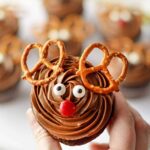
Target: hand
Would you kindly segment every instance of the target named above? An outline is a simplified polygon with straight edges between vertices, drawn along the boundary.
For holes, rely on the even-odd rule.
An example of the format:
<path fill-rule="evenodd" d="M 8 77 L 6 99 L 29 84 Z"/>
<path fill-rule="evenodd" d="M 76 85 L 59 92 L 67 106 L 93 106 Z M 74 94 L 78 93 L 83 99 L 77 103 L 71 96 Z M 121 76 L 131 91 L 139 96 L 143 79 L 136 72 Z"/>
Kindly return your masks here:
<path fill-rule="evenodd" d="M 108 127 L 108 131 L 110 136 L 110 140 L 109 144 L 91 144 L 91 150 L 148 150 L 149 147 L 150 149 L 150 145 L 148 145 L 150 141 L 150 125 L 147 124 L 143 119 L 138 112 L 129 105 L 128 104 L 124 98 L 121 93 L 115 93 L 116 99 L 116 107 L 113 118 L 112 119 Z"/>
<path fill-rule="evenodd" d="M 36 120 L 34 116 L 31 108 L 30 107 L 27 111 L 28 120 L 29 120 L 31 127 L 33 131 L 34 136 L 37 144 L 37 150 L 61 150 L 61 146 L 60 146 L 59 142 L 58 142 L 51 137 L 46 130 L 42 128 Z"/>

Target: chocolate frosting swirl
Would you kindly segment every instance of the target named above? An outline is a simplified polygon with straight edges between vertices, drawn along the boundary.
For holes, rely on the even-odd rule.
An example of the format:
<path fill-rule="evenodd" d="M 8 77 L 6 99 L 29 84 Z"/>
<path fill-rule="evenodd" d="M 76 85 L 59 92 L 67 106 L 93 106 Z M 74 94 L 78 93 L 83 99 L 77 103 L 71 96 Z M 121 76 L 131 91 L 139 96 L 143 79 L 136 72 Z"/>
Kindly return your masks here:
<path fill-rule="evenodd" d="M 94 93 L 86 88 L 86 93 L 84 97 L 80 98 L 75 98 L 72 93 L 72 90 L 75 85 L 83 85 L 80 77 L 75 73 L 78 69 L 79 57 L 67 56 L 64 61 L 63 67 L 64 71 L 53 80 L 49 84 L 41 86 L 34 86 L 32 92 L 32 106 L 35 116 L 38 121 L 53 137 L 66 144 L 71 145 L 78 145 L 86 143 L 90 141 L 99 135 L 105 128 L 109 121 L 113 111 L 114 101 L 114 96 L 112 93 L 105 95 Z M 65 117 L 61 116 L 59 109 L 60 103 L 67 99 L 72 101 L 76 106 L 76 110 L 75 114 L 71 117 Z M 106 78 L 102 72 L 97 73 L 89 74 L 88 78 L 89 82 L 95 85 L 99 85 L 102 87 L 107 87 L 109 83 Z M 35 73 L 34 78 L 37 79 L 41 79 L 45 77 L 50 76 L 52 71 L 48 69 L 44 66 L 43 66 Z M 66 88 L 66 93 L 62 96 L 58 96 L 54 95 L 53 90 L 54 85 L 58 83 L 63 83 Z M 54 59 L 50 62 L 56 63 L 58 59 Z M 87 67 L 92 65 L 87 63 Z"/>

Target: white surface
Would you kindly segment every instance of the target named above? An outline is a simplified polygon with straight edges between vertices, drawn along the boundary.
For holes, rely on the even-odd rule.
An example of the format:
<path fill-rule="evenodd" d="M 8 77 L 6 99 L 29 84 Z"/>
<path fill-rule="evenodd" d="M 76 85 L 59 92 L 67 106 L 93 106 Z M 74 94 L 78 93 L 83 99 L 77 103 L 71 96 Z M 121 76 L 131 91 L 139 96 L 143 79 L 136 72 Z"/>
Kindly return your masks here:
<path fill-rule="evenodd" d="M 20 89 L 16 98 L 11 100 L 11 101 L 4 103 L 0 103 L 0 150 L 34 150 L 35 148 L 35 144 L 30 127 L 29 126 L 26 118 L 26 114 L 25 114 L 27 109 L 30 105 L 30 100 L 29 96 L 30 90 L 30 85 L 25 82 L 21 82 Z M 45 17 L 42 16 L 46 13 L 44 13 L 41 6 L 39 1 L 37 0 L 27 0 L 25 1 L 21 0 L 16 0 L 18 3 L 18 7 L 16 8 L 20 9 L 24 5 L 23 9 L 26 14 L 21 20 L 21 28 L 23 29 L 21 33 L 22 37 L 28 41 L 34 40 L 31 37 L 31 28 L 29 28 L 33 26 L 33 23 L 38 24 L 45 20 Z M 136 100 L 131 100 L 130 102 L 141 114 L 144 118 L 146 120 L 150 123 L 150 92 L 148 95 L 142 98 L 140 98 Z M 63 150 L 87 150 L 88 148 L 88 143 L 87 145 L 76 147 L 63 146 Z M 92 3 L 87 3 L 85 8 L 88 8 L 89 12 L 85 15 L 90 21 L 91 17 L 93 19 L 92 15 L 94 11 L 88 7 L 92 7 Z M 106 133 L 106 132 L 96 139 L 97 142 L 101 142 L 108 141 L 108 137 Z M 100 56 L 96 53 L 99 51 L 95 51 L 91 56 L 90 58 L 94 63 L 98 63 L 99 57 Z M 99 37 L 98 35 L 94 35 L 91 39 L 89 39 L 88 43 L 94 41 L 99 41 Z M 149 31 L 146 29 L 146 35 L 150 37 L 150 35 L 147 31 Z M 10 2 L 10 0 L 6 1 Z"/>

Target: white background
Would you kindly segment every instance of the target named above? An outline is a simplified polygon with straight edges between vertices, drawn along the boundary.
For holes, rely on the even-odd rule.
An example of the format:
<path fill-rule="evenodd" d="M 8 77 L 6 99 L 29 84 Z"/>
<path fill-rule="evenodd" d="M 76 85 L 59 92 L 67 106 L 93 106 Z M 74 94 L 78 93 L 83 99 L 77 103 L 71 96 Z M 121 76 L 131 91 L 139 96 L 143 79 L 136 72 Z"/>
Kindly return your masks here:
<path fill-rule="evenodd" d="M 34 150 L 35 148 L 35 142 L 32 135 L 32 132 L 29 126 L 27 121 L 26 114 L 25 114 L 27 109 L 30 105 L 30 100 L 29 96 L 30 90 L 30 85 L 25 82 L 21 82 L 19 91 L 17 97 L 8 102 L 2 103 L 0 103 L 0 150 Z M 31 28 L 35 25 L 38 25 L 43 23 L 46 19 L 45 13 L 43 8 L 42 5 L 41 1 L 35 0 L 1 0 L 1 1 L 6 3 L 6 2 L 15 4 L 15 7 L 19 13 L 17 14 L 19 15 L 21 19 L 20 24 L 21 22 L 21 37 L 27 41 L 27 42 L 34 41 L 32 37 L 32 32 Z M 134 100 L 129 100 L 129 103 L 139 111 L 144 118 L 144 119 L 150 123 L 150 91 L 149 94 L 142 98 L 141 98 Z M 85 15 L 88 20 L 93 20 L 91 21 L 95 22 L 95 16 L 94 18 L 95 11 L 94 4 L 90 2 L 92 1 L 87 1 L 85 4 L 86 11 Z M 78 147 L 72 147 L 64 146 L 63 144 L 63 149 L 66 150 L 87 150 L 88 148 L 88 144 L 86 144 L 86 145 Z M 147 41 L 150 40 L 150 31 L 148 26 L 143 28 L 144 36 Z M 108 141 L 108 137 L 106 133 L 106 132 L 99 137 L 94 141 L 101 142 L 103 142 Z M 96 33 L 94 36 L 87 41 L 84 45 L 86 45 L 91 42 L 100 41 L 99 37 Z M 90 60 L 94 62 L 96 64 L 99 56 L 96 51 L 91 55 Z M 145 9 L 145 3 L 141 3 L 144 7 Z"/>

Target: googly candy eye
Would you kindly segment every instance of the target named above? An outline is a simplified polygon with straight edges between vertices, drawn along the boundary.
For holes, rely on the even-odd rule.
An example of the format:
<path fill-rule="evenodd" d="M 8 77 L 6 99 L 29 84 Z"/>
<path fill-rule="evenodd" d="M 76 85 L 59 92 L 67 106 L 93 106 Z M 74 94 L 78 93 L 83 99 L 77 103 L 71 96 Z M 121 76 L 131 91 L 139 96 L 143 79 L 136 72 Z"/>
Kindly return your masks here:
<path fill-rule="evenodd" d="M 4 53 L 3 55 L 0 51 L 0 64 L 3 64 L 5 60 L 5 58 Z"/>
<path fill-rule="evenodd" d="M 120 16 L 120 12 L 116 10 L 112 10 L 114 11 L 110 12 L 109 17 L 110 20 L 116 22 L 120 19 L 119 16 L 120 18 L 119 14 Z"/>
<path fill-rule="evenodd" d="M 53 87 L 53 93 L 57 96 L 63 96 L 61 95 L 65 94 L 66 90 L 66 88 L 64 84 L 59 83 L 57 84 Z"/>
<path fill-rule="evenodd" d="M 50 39 L 59 39 L 59 34 L 57 30 L 51 30 L 50 32 L 49 30 L 48 37 Z"/>
<path fill-rule="evenodd" d="M 85 96 L 85 88 L 81 85 L 76 85 L 73 89 L 73 95 L 77 98 L 83 98 L 81 97 Z"/>
<path fill-rule="evenodd" d="M 131 13 L 128 11 L 122 11 L 120 14 L 120 18 L 126 22 L 127 22 L 131 21 L 132 17 Z"/>
<path fill-rule="evenodd" d="M 4 11 L 2 10 L 0 10 L 0 19 L 1 21 L 5 19 L 6 15 Z"/>
<path fill-rule="evenodd" d="M 70 34 L 68 30 L 66 29 L 61 29 L 59 32 L 59 39 L 66 41 L 70 39 Z"/>

